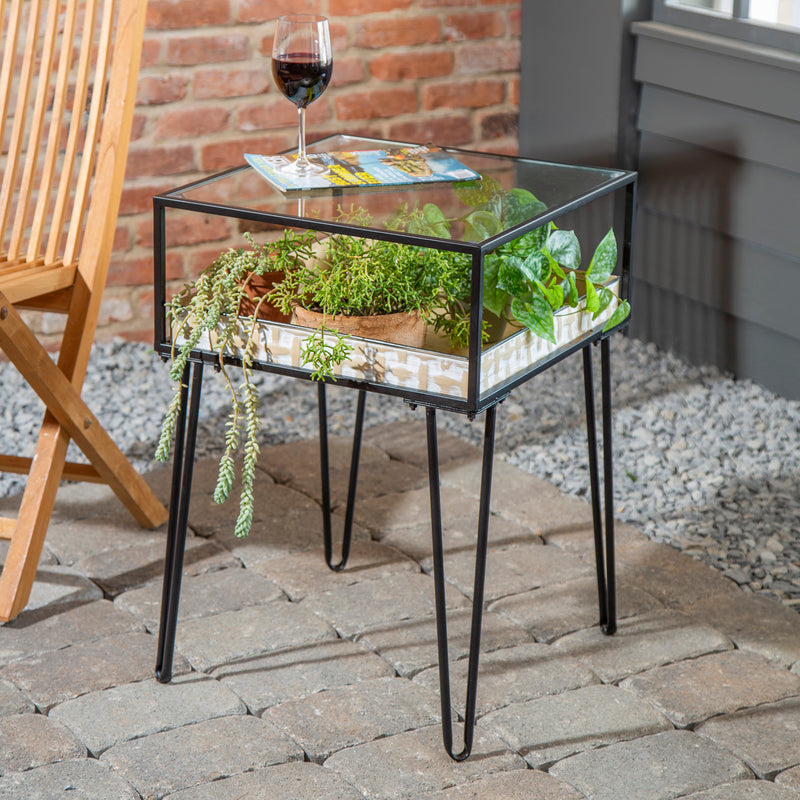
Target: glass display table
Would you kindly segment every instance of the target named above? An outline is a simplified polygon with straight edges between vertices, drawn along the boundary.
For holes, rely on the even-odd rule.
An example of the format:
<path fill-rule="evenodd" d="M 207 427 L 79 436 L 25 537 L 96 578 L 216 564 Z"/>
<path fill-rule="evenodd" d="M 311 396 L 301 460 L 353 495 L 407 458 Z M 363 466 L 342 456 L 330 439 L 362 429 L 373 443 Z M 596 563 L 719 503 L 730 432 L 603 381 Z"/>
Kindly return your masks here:
<path fill-rule="evenodd" d="M 398 208 L 435 204 L 449 220 L 463 218 L 466 210 L 454 184 L 445 182 L 395 186 L 328 188 L 281 193 L 249 166 L 234 168 L 154 197 L 155 347 L 165 360 L 171 358 L 177 335 L 170 329 L 166 309 L 170 294 L 167 278 L 167 237 L 172 209 L 238 219 L 243 228 L 269 232 L 290 228 L 363 237 L 464 254 L 470 260 L 469 341 L 461 353 L 431 335 L 420 348 L 351 336 L 352 354 L 336 369 L 335 383 L 358 391 L 348 494 L 340 554 L 333 555 L 325 380 L 318 382 L 323 543 L 326 562 L 332 570 L 344 569 L 349 553 L 366 396 L 369 391 L 394 395 L 411 404 L 425 406 L 443 737 L 447 753 L 458 761 L 470 755 L 474 730 L 497 405 L 516 387 L 571 354 L 582 351 L 600 625 L 609 635 L 616 630 L 611 429 L 610 336 L 627 326 L 628 318 L 615 322 L 613 315 L 617 303 L 630 300 L 630 263 L 637 174 L 626 171 L 572 166 L 447 148 L 447 153 L 504 190 L 525 189 L 540 201 L 533 216 L 517 218 L 475 242 L 475 229 L 456 224 L 447 237 L 391 229 L 389 221 Z M 507 325 L 499 337 L 487 344 L 482 338 L 486 257 L 493 251 L 543 226 L 590 206 L 606 208 L 619 245 L 616 268 L 607 285 L 615 298 L 600 315 L 579 308 L 556 314 L 554 343 L 523 328 Z M 477 524 L 472 621 L 462 748 L 454 749 L 448 649 L 436 419 L 437 410 L 485 416 L 480 501 Z M 218 366 L 220 355 L 202 340 L 186 365 L 182 381 L 183 402 L 176 429 L 172 483 L 156 674 L 162 683 L 171 680 L 173 656 L 203 371 L 206 365 Z M 259 322 L 259 350 L 253 368 L 307 380 L 313 371 L 298 355 L 311 330 L 289 323 Z M 387 142 L 338 134 L 309 146 L 310 153 L 377 149 Z M 603 492 L 601 497 L 592 358 L 594 344 L 599 345 L 601 357 Z M 369 213 L 369 224 L 347 222 L 341 215 L 342 208 L 361 208 Z M 226 364 L 241 365 L 241 356 L 233 347 L 223 355 Z"/>

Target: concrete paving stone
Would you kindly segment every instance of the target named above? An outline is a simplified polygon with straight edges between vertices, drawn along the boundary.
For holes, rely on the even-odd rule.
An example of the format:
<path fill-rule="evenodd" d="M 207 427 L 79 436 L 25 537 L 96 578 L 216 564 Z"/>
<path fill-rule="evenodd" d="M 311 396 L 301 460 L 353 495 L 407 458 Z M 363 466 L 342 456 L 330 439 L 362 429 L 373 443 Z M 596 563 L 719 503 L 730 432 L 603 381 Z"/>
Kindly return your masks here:
<path fill-rule="evenodd" d="M 698 726 L 697 733 L 729 749 L 743 759 L 760 778 L 769 778 L 777 773 L 800 764 L 800 697 L 786 700 L 753 708 L 714 718 Z"/>
<path fill-rule="evenodd" d="M 315 439 L 272 447 L 264 454 L 263 467 L 278 483 L 283 483 L 321 502 L 321 484 L 319 440 Z M 363 498 L 427 485 L 427 471 L 411 464 L 390 458 L 388 454 L 374 445 L 363 441 L 359 459 L 358 488 L 357 498 Z M 348 437 L 329 437 L 330 480 L 331 498 L 333 506 L 345 505 L 348 492 L 352 446 L 352 439 Z"/>
<path fill-rule="evenodd" d="M 20 714 L 0 718 L 0 740 L 2 744 L 0 751 L 0 774 L 4 775 L 10 772 L 20 772 L 54 762 L 85 757 L 86 749 L 70 731 L 58 722 L 40 714 Z"/>
<path fill-rule="evenodd" d="M 82 758 L 45 765 L 23 772 L 11 773 L 0 778 L 0 800 L 141 800 L 139 796 L 132 787 L 96 759 Z"/>
<path fill-rule="evenodd" d="M 593 574 L 593 568 L 574 556 L 552 546 L 535 547 L 526 544 L 507 547 L 490 546 L 487 553 L 485 595 L 485 601 L 492 601 L 510 595 L 514 595 L 553 583 L 559 583 Z M 475 551 L 471 550 L 447 554 L 444 559 L 444 569 L 446 580 L 472 599 L 475 567 Z M 432 557 L 421 562 L 424 570 L 432 572 Z"/>
<path fill-rule="evenodd" d="M 125 519 L 118 512 L 110 515 L 104 515 L 63 517 L 51 522 L 47 534 L 47 546 L 57 556 L 59 563 L 69 566 L 86 557 L 110 551 L 119 550 L 135 545 L 160 543 L 163 550 L 166 537 L 166 524 L 152 531 L 138 526 L 130 515 Z"/>
<path fill-rule="evenodd" d="M 250 658 L 212 670 L 211 674 L 238 695 L 246 704 L 251 713 L 259 716 L 266 708 L 285 702 L 302 698 L 310 694 L 375 678 L 394 676 L 393 670 L 385 661 L 374 653 L 348 640 L 337 639 L 305 645 L 299 645 L 285 650 Z"/>
<path fill-rule="evenodd" d="M 433 692 L 400 678 L 379 678 L 311 695 L 299 700 L 290 701 L 266 710 L 262 716 L 297 741 L 311 761 L 321 763 L 336 751 L 405 731 L 432 724 L 439 720 L 439 700 Z"/>
<path fill-rule="evenodd" d="M 294 742 L 267 722 L 252 716 L 237 715 L 212 719 L 117 744 L 102 754 L 101 760 L 132 785 L 144 800 L 158 800 L 168 794 L 197 785 L 276 764 L 303 760 L 303 752 Z"/>
<path fill-rule="evenodd" d="M 110 636 L 96 641 L 81 643 L 13 663 L 0 670 L 0 675 L 13 683 L 44 713 L 57 704 L 84 694 L 152 677 L 156 658 L 156 639 L 143 632 L 130 632 Z M 173 665 L 174 674 L 188 672 L 190 665 L 179 655 Z"/>
<path fill-rule="evenodd" d="M 322 510 L 316 502 L 299 492 L 286 486 L 274 484 L 267 484 L 257 489 L 253 523 L 248 536 L 239 538 L 234 535 L 234 526 L 238 505 L 229 503 L 224 508 L 229 517 L 225 523 L 208 525 L 208 530 L 212 532 L 215 540 L 223 545 L 248 568 L 260 560 L 284 556 L 293 552 L 320 547 L 323 540 Z M 366 538 L 364 532 L 357 529 L 353 532 L 355 538 Z M 202 532 L 203 523 L 194 522 L 194 526 L 202 525 L 197 531 Z"/>
<path fill-rule="evenodd" d="M 540 642 L 550 642 L 569 633 L 588 628 L 598 624 L 599 616 L 597 579 L 593 576 L 547 584 L 543 588 L 504 597 L 491 604 L 489 608 L 524 628 Z M 619 583 L 616 587 L 617 612 L 618 620 L 641 615 L 663 608 L 657 600 L 637 587 Z"/>
<path fill-rule="evenodd" d="M 188 660 L 195 670 L 203 672 L 222 665 L 270 652 L 336 638 L 336 632 L 310 610 L 284 600 L 277 600 L 266 604 L 223 613 L 212 616 L 187 620 L 177 627 L 176 647 Z"/>
<path fill-rule="evenodd" d="M 72 644 L 97 640 L 106 636 L 143 629 L 141 623 L 128 613 L 115 607 L 110 601 L 96 600 L 91 602 L 49 607 L 23 611 L 12 621 L 0 626 L 0 664 L 4 665 L 17 660 L 57 650 Z"/>
<path fill-rule="evenodd" d="M 583 800 L 584 796 L 572 787 L 539 770 L 521 769 L 488 775 L 467 784 L 425 795 L 423 800 L 533 800 Z"/>
<path fill-rule="evenodd" d="M 310 800 L 364 800 L 364 796 L 333 771 L 309 762 L 292 762 L 238 775 L 177 792 L 168 796 L 168 800 Z"/>
<path fill-rule="evenodd" d="M 738 648 L 758 653 L 770 660 L 788 666 L 800 660 L 800 615 L 796 610 L 783 606 L 772 598 L 755 595 L 741 591 L 713 595 L 680 607 L 681 611 L 714 627 L 732 639 Z"/>
<path fill-rule="evenodd" d="M 99 587 L 79 571 L 72 567 L 56 565 L 38 566 L 26 609 L 30 611 L 46 607 L 51 609 L 60 604 L 67 604 L 84 603 L 94 600 L 102 599 L 103 593 Z"/>
<path fill-rule="evenodd" d="M 600 682 L 586 664 L 577 659 L 565 658 L 553 652 L 553 648 L 543 644 L 530 643 L 483 654 L 479 661 L 477 704 L 478 715 L 512 704 L 526 701 L 545 695 L 552 695 Z M 454 708 L 463 716 L 468 667 L 467 659 L 463 659 L 452 664 L 450 669 L 451 693 Z M 439 671 L 438 666 L 421 672 L 413 680 L 435 691 L 439 692 Z"/>
<path fill-rule="evenodd" d="M 465 761 L 455 762 L 449 757 L 443 747 L 441 725 L 430 726 L 391 736 L 339 751 L 326 760 L 324 766 L 336 772 L 361 791 L 367 800 L 419 800 L 429 793 L 470 783 L 480 778 L 508 771 L 519 772 L 526 766 L 520 756 L 512 752 L 494 735 L 476 728 L 471 757 Z M 454 746 L 458 750 L 463 741 L 461 728 L 456 724 L 453 731 Z"/>
<path fill-rule="evenodd" d="M 281 589 L 260 575 L 237 566 L 232 566 L 225 569 L 182 579 L 178 615 L 178 622 L 190 619 L 222 613 L 273 601 L 284 597 Z M 115 604 L 143 622 L 147 629 L 154 634 L 158 631 L 160 618 L 163 579 L 157 579 L 140 588 L 130 590 L 116 597 Z"/>
<path fill-rule="evenodd" d="M 372 541 L 359 541 L 352 543 L 346 567 L 340 571 L 333 571 L 327 565 L 321 548 L 303 551 L 278 558 L 257 562 L 249 571 L 254 571 L 264 576 L 278 586 L 295 602 L 301 600 L 310 593 L 332 590 L 343 586 L 381 578 L 400 573 L 418 573 L 420 569 L 417 563 L 392 547 Z M 341 552 L 338 540 L 334 536 L 334 560 L 338 562 Z"/>
<path fill-rule="evenodd" d="M 31 713 L 35 711 L 34 704 L 26 697 L 22 693 L 19 689 L 9 683 L 5 680 L 0 679 L 0 717 L 24 713 Z"/>
<path fill-rule="evenodd" d="M 730 752 L 688 731 L 668 731 L 651 736 L 614 744 L 608 747 L 581 753 L 559 762 L 548 771 L 551 775 L 573 785 L 593 800 L 669 800 L 719 785 L 753 777 L 746 765 Z"/>
<path fill-rule="evenodd" d="M 147 582 L 163 578 L 165 546 L 164 541 L 155 543 L 143 543 L 121 549 L 88 556 L 76 561 L 73 568 L 101 587 L 106 596 L 113 598 L 131 589 L 137 588 Z M 185 550 L 183 575 L 188 577 L 239 565 L 231 553 L 219 544 L 196 536 L 187 536 Z"/>
<path fill-rule="evenodd" d="M 438 663 L 437 628 L 435 618 L 430 617 L 423 619 L 409 620 L 401 622 L 390 622 L 371 628 L 356 640 L 375 651 L 392 666 L 400 676 L 409 678 Z M 522 629 L 497 614 L 484 611 L 481 630 L 481 652 L 486 653 L 506 647 L 532 642 L 532 638 Z M 447 621 L 449 654 L 453 662 L 468 655 L 469 651 L 472 617 L 471 607 L 448 612 Z"/>
<path fill-rule="evenodd" d="M 552 646 L 565 654 L 585 658 L 596 673 L 605 683 L 615 683 L 631 675 L 662 665 L 732 648 L 730 640 L 719 632 L 684 615 L 673 611 L 660 611 L 620 621 L 617 632 L 611 636 L 606 636 L 598 627 L 569 634 L 554 642 Z"/>
<path fill-rule="evenodd" d="M 427 447 L 427 432 L 426 421 L 423 415 L 418 414 L 402 421 L 373 425 L 364 431 L 364 441 L 375 445 L 383 450 L 393 458 L 419 467 L 427 471 L 428 462 Z M 440 430 L 437 436 L 437 447 L 440 465 L 446 464 L 452 461 L 473 458 L 480 460 L 480 450 L 463 438 Z"/>
<path fill-rule="evenodd" d="M 718 571 L 667 544 L 653 542 L 629 550 L 617 566 L 618 579 L 640 586 L 667 607 L 681 607 L 708 596 L 727 593 L 734 594 L 740 591 L 737 585 Z"/>
<path fill-rule="evenodd" d="M 575 553 L 587 559 L 594 559 L 595 546 L 593 525 L 588 520 L 586 524 L 559 530 L 554 530 L 543 533 L 543 538 L 546 543 L 556 546 L 566 551 Z M 649 546 L 653 543 L 641 530 L 630 524 L 614 520 L 614 537 L 615 553 L 619 559 L 623 560 L 639 546 Z"/>
<path fill-rule="evenodd" d="M 431 576 L 408 573 L 392 575 L 380 580 L 359 583 L 337 589 L 309 595 L 300 603 L 300 607 L 316 614 L 333 626 L 342 637 L 350 638 L 370 629 L 391 622 L 428 617 L 435 614 L 434 585 Z M 446 589 L 446 600 L 448 609 L 464 608 L 469 602 L 465 596 L 448 585 Z"/>
<path fill-rule="evenodd" d="M 450 505 L 443 510 L 443 553 L 448 554 L 466 554 L 474 559 L 478 516 L 477 506 L 473 506 L 470 499 L 452 489 L 444 489 L 443 494 L 444 501 Z M 431 528 L 429 510 L 425 509 L 416 526 L 390 529 L 388 533 L 377 531 L 372 533 L 383 543 L 392 546 L 424 565 L 430 572 L 432 561 L 432 551 Z M 498 516 L 492 513 L 489 522 L 489 543 L 494 548 L 517 545 L 528 547 L 543 545 L 543 540 L 527 528 Z"/>
<path fill-rule="evenodd" d="M 44 546 L 38 563 L 39 566 L 57 565 L 59 561 L 46 545 Z M 4 564 L 7 556 L 10 544 L 10 540 L 4 539 L 0 541 L 0 564 Z M 16 508 L 14 512 L 16 515 Z"/>
<path fill-rule="evenodd" d="M 615 686 L 591 685 L 582 688 L 507 706 L 487 714 L 479 720 L 479 726 L 501 737 L 514 750 L 524 754 L 527 762 L 534 767 L 542 767 L 581 751 L 660 732 L 672 728 L 667 719 L 646 702 L 626 691 Z"/>
<path fill-rule="evenodd" d="M 152 679 L 94 692 L 62 703 L 50 711 L 49 718 L 61 723 L 70 729 L 96 757 L 117 743 L 212 718 L 246 713 L 245 706 L 235 694 L 218 682 L 205 676 L 192 673 L 175 677 L 170 684 L 162 684 Z"/>
<path fill-rule="evenodd" d="M 734 783 L 730 783 L 697 793 L 685 796 L 685 800 L 797 800 L 797 794 L 792 790 L 767 781 L 749 780 L 742 780 Z"/>
<path fill-rule="evenodd" d="M 563 494 L 551 484 L 535 477 L 501 459 L 494 460 L 491 506 L 494 513 L 526 527 L 542 536 L 552 532 L 571 529 L 591 524 L 592 517 L 590 504 L 583 500 Z M 471 459 L 466 461 L 447 465 L 441 472 L 441 479 L 444 485 L 453 486 L 474 497 L 479 497 L 481 462 Z"/>
<path fill-rule="evenodd" d="M 669 718 L 676 727 L 685 728 L 714 716 L 800 695 L 800 677 L 767 661 L 757 654 L 734 650 L 700 657 L 653 669 L 623 680 L 621 686 L 646 699 Z"/>
<path fill-rule="evenodd" d="M 774 781 L 779 785 L 788 787 L 800 791 L 800 765 L 783 771 L 777 774 Z"/>

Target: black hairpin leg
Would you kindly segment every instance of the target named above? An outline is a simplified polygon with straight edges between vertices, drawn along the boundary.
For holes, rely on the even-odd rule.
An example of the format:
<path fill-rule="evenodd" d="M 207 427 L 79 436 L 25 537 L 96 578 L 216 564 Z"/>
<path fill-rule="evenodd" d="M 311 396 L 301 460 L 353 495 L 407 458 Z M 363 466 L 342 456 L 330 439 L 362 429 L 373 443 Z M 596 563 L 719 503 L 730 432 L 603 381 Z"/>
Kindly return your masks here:
<path fill-rule="evenodd" d="M 318 386 L 318 401 L 322 503 L 324 548 L 325 560 L 329 568 L 335 571 L 341 571 L 346 565 L 350 550 L 361 446 L 364 418 L 366 393 L 363 389 L 358 391 L 356 418 L 354 430 L 345 517 L 341 549 L 341 558 L 337 563 L 333 563 L 330 474 L 328 442 L 326 391 L 325 382 L 320 382 Z"/>
<path fill-rule="evenodd" d="M 611 636 L 617 630 L 614 546 L 613 484 L 613 471 L 611 407 L 610 356 L 609 339 L 603 339 L 600 344 L 601 350 L 601 367 L 604 487 L 605 538 L 603 528 L 603 519 L 600 497 L 596 426 L 591 346 L 583 348 L 585 397 L 591 497 L 595 547 L 600 624 L 603 631 Z"/>
<path fill-rule="evenodd" d="M 171 680 L 180 591 L 192 480 L 203 367 L 202 363 L 189 362 L 184 371 L 181 384 L 181 408 L 176 425 L 173 468 L 160 621 L 158 637 L 158 648 L 155 674 L 159 682 L 166 683 Z"/>
<path fill-rule="evenodd" d="M 467 759 L 472 749 L 476 707 L 478 670 L 484 595 L 495 429 L 496 407 L 492 405 L 486 412 L 478 526 L 473 592 L 472 615 L 464 725 L 463 749 L 456 754 L 453 749 L 452 717 L 444 572 L 438 450 L 435 409 L 427 408 L 427 434 L 434 578 L 443 740 L 448 755 L 458 762 Z"/>

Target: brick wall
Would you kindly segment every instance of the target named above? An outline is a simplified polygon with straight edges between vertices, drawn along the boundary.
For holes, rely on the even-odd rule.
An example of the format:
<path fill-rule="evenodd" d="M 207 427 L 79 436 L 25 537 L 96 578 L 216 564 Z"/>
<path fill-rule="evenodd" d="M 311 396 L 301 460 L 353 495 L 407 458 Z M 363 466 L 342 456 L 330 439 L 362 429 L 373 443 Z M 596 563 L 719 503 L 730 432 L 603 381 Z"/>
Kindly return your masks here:
<path fill-rule="evenodd" d="M 307 111 L 307 135 L 309 142 L 335 131 L 509 153 L 516 153 L 521 1 L 485 0 L 150 0 L 133 135 L 115 247 L 105 294 L 98 339 L 117 335 L 148 342 L 152 340 L 152 195 L 208 173 L 242 163 L 242 152 L 275 152 L 296 145 L 296 109 L 273 85 L 269 62 L 275 17 L 291 11 L 312 11 L 330 18 L 334 53 L 334 74 L 328 90 Z M 170 228 L 170 243 L 183 246 L 170 249 L 168 261 L 169 278 L 181 285 L 224 248 L 241 243 L 235 224 L 224 219 L 186 215 Z"/>

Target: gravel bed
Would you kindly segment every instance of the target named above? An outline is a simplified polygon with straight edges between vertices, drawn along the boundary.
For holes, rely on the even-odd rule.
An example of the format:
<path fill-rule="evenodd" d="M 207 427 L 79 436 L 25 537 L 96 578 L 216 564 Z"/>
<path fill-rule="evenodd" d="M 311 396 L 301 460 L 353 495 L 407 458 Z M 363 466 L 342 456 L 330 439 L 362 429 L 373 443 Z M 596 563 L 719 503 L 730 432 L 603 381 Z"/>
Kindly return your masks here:
<path fill-rule="evenodd" d="M 750 591 L 771 595 L 800 610 L 800 403 L 780 398 L 752 382 L 734 380 L 713 368 L 691 366 L 649 344 L 619 336 L 612 338 L 616 517 L 640 527 L 652 540 L 666 542 L 717 569 Z M 588 479 L 581 359 L 574 356 L 518 388 L 499 409 L 497 452 L 514 464 L 576 496 L 588 495 Z M 173 391 L 165 366 L 148 346 L 117 341 L 95 345 L 84 393 L 87 402 L 139 469 L 151 468 L 162 413 Z M 270 375 L 257 375 L 264 409 L 263 443 L 273 444 L 317 435 L 316 392 L 308 383 Z M 9 364 L 0 364 L 0 383 L 3 399 L 0 452 L 31 453 L 42 412 L 41 404 Z M 210 370 L 204 383 L 198 456 L 218 455 L 227 414 L 228 399 L 222 379 Z M 348 433 L 352 424 L 355 393 L 333 388 L 328 396 L 331 433 Z M 420 415 L 398 399 L 371 395 L 367 407 L 367 425 Z M 441 413 L 439 426 L 479 444 L 483 426 L 460 415 Z M 14 475 L 0 475 L 0 497 L 20 492 L 22 482 Z M 69 458 L 82 458 L 73 448 Z"/>

